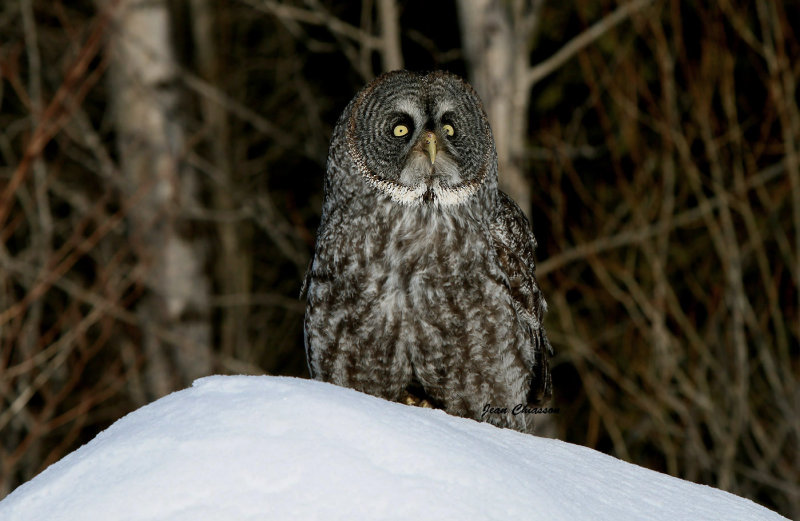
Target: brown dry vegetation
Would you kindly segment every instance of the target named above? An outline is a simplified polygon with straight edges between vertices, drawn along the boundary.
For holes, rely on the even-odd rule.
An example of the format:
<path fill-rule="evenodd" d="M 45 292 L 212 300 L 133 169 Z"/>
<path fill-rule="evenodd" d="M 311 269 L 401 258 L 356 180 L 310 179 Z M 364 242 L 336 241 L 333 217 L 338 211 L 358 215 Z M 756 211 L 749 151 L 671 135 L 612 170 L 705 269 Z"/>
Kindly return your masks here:
<path fill-rule="evenodd" d="M 301 328 L 304 305 L 297 298 L 318 222 L 327 142 L 338 113 L 362 83 L 398 63 L 412 69 L 445 68 L 464 75 L 497 74 L 479 63 L 482 47 L 460 32 L 457 10 L 470 2 L 406 3 L 378 0 L 345 7 L 329 1 L 201 0 L 169 3 L 172 67 L 150 84 L 119 58 L 119 42 L 147 47 L 119 18 L 126 2 L 11 0 L 0 5 L 0 498 L 132 409 L 209 372 L 306 375 Z M 510 37 L 490 52 L 510 53 L 515 69 L 509 77 L 520 121 L 496 121 L 513 133 L 503 162 L 522 177 L 503 180 L 508 190 L 523 190 L 540 246 L 538 274 L 551 310 L 546 324 L 554 345 L 555 435 L 642 465 L 748 497 L 794 519 L 800 518 L 800 71 L 800 5 L 796 2 L 605 1 L 568 3 L 514 0 L 494 3 L 495 26 Z M 163 139 L 120 120 L 128 87 L 169 124 Z M 187 252 L 198 262 L 190 291 L 174 284 L 187 257 L 166 255 L 170 251 Z M 499 93 L 474 78 L 490 108 Z M 137 160 L 162 177 L 136 174 Z"/>

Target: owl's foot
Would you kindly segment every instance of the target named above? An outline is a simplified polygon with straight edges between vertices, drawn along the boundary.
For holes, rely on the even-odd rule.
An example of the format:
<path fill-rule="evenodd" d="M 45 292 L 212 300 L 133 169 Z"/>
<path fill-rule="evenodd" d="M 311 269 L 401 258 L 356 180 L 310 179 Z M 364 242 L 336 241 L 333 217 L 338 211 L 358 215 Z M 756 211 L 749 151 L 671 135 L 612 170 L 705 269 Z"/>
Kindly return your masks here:
<path fill-rule="evenodd" d="M 400 402 L 407 405 L 433 409 L 436 408 L 427 398 L 417 396 L 409 391 L 405 390 Z"/>

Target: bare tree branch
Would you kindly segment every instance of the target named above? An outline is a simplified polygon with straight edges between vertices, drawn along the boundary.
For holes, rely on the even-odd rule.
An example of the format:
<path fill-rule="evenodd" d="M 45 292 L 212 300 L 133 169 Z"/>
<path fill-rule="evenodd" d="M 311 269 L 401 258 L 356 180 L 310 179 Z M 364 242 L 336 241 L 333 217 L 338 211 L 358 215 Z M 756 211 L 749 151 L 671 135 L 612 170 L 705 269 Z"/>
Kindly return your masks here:
<path fill-rule="evenodd" d="M 239 0 L 258 10 L 272 14 L 282 20 L 288 20 L 327 27 L 331 32 L 345 37 L 374 49 L 380 48 L 383 43 L 382 39 L 367 33 L 358 28 L 339 19 L 322 9 L 304 9 L 271 0 Z"/>
<path fill-rule="evenodd" d="M 33 161 L 39 156 L 48 142 L 66 124 L 71 114 L 64 110 L 64 103 L 66 98 L 75 92 L 75 98 L 81 98 L 81 92 L 84 96 L 89 88 L 100 79 L 94 74 L 86 74 L 91 62 L 100 50 L 103 39 L 109 21 L 107 13 L 95 21 L 93 28 L 84 46 L 69 68 L 62 84 L 42 114 L 41 122 L 36 128 L 26 148 L 25 153 L 0 196 L 0 228 L 1 230 L 10 209 L 12 196 L 26 177 Z"/>
<path fill-rule="evenodd" d="M 541 276 L 558 269 L 567 264 L 610 250 L 638 243 L 661 234 L 668 230 L 690 225 L 722 206 L 729 204 L 728 200 L 731 195 L 723 193 L 707 200 L 702 204 L 692 209 L 675 214 L 672 219 L 658 222 L 640 229 L 627 230 L 615 235 L 602 237 L 590 242 L 578 245 L 571 249 L 550 257 L 537 265 L 537 274 Z M 745 191 L 750 191 L 776 178 L 785 172 L 785 164 L 780 163 L 766 169 L 757 175 L 748 180 Z"/>
<path fill-rule="evenodd" d="M 559 68 L 576 54 L 628 18 L 634 13 L 653 3 L 654 0 L 634 0 L 619 7 L 613 12 L 594 24 L 589 28 L 572 39 L 558 51 L 544 61 L 531 68 L 527 73 L 525 85 L 528 89 Z"/>

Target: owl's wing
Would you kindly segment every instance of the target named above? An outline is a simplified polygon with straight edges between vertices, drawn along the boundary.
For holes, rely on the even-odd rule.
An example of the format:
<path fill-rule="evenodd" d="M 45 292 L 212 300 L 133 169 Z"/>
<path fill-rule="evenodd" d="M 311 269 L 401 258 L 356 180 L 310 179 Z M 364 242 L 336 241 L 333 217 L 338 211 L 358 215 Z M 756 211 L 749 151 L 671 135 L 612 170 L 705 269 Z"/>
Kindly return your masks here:
<path fill-rule="evenodd" d="M 543 316 L 547 306 L 535 278 L 534 252 L 537 244 L 527 218 L 517 204 L 506 193 L 500 192 L 496 213 L 490 227 L 490 233 L 499 266 L 506 275 L 507 285 L 513 299 L 519 315 L 529 328 L 531 341 L 530 352 L 525 353 L 525 357 L 533 361 L 531 388 L 528 395 L 528 402 L 534 405 L 546 403 L 552 395 L 548 356 L 552 354 L 552 348 L 546 335 L 542 322 Z"/>

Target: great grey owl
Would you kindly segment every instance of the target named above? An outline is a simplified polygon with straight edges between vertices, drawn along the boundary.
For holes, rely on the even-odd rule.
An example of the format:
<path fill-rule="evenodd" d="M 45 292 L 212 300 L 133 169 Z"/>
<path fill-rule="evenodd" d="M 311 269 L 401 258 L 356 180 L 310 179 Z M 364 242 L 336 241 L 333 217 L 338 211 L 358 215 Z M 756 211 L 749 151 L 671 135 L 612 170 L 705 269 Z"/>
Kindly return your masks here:
<path fill-rule="evenodd" d="M 547 307 L 534 275 L 535 238 L 521 209 L 498 188 L 496 151 L 488 120 L 476 92 L 459 77 L 441 71 L 425 74 L 397 71 L 382 75 L 362 89 L 347 106 L 335 127 L 329 152 L 321 220 L 313 259 L 306 279 L 307 303 L 304 327 L 306 351 L 311 377 L 395 401 L 426 402 L 454 414 L 532 433 L 533 418 L 527 406 L 540 405 L 551 396 L 548 358 L 551 348 L 541 322 Z"/>

